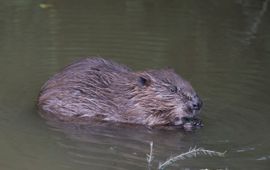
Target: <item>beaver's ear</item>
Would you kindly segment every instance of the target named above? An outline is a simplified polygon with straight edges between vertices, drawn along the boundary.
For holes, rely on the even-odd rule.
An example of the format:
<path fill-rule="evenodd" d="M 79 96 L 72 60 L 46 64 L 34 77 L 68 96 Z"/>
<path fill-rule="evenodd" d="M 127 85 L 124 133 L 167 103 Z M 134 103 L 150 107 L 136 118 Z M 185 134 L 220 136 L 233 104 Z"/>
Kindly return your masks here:
<path fill-rule="evenodd" d="M 152 83 L 151 82 L 150 78 L 143 76 L 139 76 L 137 81 L 140 86 L 148 86 Z"/>

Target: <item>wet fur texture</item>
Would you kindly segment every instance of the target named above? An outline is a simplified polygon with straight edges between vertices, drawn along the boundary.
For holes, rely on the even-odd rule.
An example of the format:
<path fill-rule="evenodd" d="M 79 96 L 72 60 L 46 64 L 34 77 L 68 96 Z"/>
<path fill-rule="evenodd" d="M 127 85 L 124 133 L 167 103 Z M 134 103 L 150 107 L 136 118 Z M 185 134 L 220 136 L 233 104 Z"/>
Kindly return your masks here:
<path fill-rule="evenodd" d="M 100 58 L 87 58 L 76 62 L 68 66 L 48 80 L 42 87 L 38 100 L 38 105 L 41 115 L 47 119 L 68 122 L 74 122 L 89 123 L 94 120 L 103 121 L 110 121 L 127 123 L 142 124 L 150 126 L 161 125 L 179 125 L 183 124 L 183 118 L 197 116 L 198 110 L 190 109 L 193 102 L 199 99 L 191 85 L 172 70 L 173 69 L 150 70 L 134 72 L 129 68 L 111 61 Z"/>

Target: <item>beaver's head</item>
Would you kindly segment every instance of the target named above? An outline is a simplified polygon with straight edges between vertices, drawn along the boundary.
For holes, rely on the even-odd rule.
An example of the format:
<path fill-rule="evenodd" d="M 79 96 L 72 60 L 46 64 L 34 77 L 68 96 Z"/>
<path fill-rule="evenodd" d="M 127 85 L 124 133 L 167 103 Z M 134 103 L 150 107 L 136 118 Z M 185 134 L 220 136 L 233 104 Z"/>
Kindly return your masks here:
<path fill-rule="evenodd" d="M 146 115 L 145 123 L 149 125 L 185 125 L 187 122 L 193 124 L 194 126 L 201 125 L 200 121 L 195 117 L 199 112 L 202 106 L 202 101 L 189 83 L 178 75 L 171 69 L 166 69 L 162 70 L 151 70 L 137 73 L 138 77 L 137 83 L 139 84 L 139 89 L 140 93 L 137 93 L 136 97 L 139 101 L 139 107 L 145 111 Z"/>

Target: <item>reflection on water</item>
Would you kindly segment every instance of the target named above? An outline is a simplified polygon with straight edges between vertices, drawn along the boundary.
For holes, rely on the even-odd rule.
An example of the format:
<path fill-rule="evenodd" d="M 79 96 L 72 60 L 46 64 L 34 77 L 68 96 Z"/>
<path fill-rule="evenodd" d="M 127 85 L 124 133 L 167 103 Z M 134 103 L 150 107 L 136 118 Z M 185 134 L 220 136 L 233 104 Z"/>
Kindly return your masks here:
<path fill-rule="evenodd" d="M 270 138 L 268 134 L 270 115 L 269 97 L 270 91 L 269 69 L 270 59 L 270 41 L 269 0 L 253 1 L 249 0 L 213 1 L 183 1 L 141 0 L 137 1 L 127 0 L 113 1 L 109 0 L 93 1 L 81 0 L 80 3 L 70 0 L 62 1 L 46 0 L 48 1 L 17 0 L 0 2 L 0 113 L 0 167 L 4 169 L 120 169 L 147 169 L 146 155 L 149 151 L 149 142 L 154 141 L 154 160 L 152 169 L 155 169 L 159 162 L 164 160 L 172 155 L 187 151 L 189 147 L 198 146 L 217 151 L 228 151 L 225 158 L 204 158 L 179 161 L 171 169 L 227 169 L 269 169 L 270 153 L 269 155 Z M 193 133 L 187 133 L 182 131 L 150 129 L 143 127 L 101 126 L 84 126 L 66 125 L 46 123 L 37 113 L 35 104 L 39 89 L 50 76 L 69 63 L 81 57 L 94 55 L 107 57 L 126 64 L 135 69 L 171 67 L 192 83 L 203 99 L 205 104 L 201 116 L 204 121 L 205 127 Z"/>
<path fill-rule="evenodd" d="M 141 126 L 135 127 L 134 126 L 126 127 L 126 125 L 108 125 L 82 126 L 67 124 L 57 124 L 50 122 L 49 123 L 53 128 L 51 129 L 62 132 L 72 141 L 64 139 L 58 139 L 57 144 L 65 149 L 70 158 L 70 161 L 74 163 L 78 163 L 82 165 L 97 168 L 101 166 L 105 168 L 116 169 L 146 169 L 147 165 L 146 158 L 146 154 L 149 149 L 149 145 L 150 141 L 156 141 L 155 145 L 159 146 L 162 142 L 162 146 L 155 153 L 160 155 L 161 157 L 164 150 L 174 152 L 175 149 L 182 148 L 188 144 L 182 140 L 186 136 L 184 133 L 180 133 L 176 131 L 169 131 L 151 130 Z M 155 162 L 156 166 L 159 162 Z M 184 140 L 188 140 L 188 137 Z M 72 164 L 68 166 L 73 166 Z M 155 156 L 158 158 L 158 155 Z"/>

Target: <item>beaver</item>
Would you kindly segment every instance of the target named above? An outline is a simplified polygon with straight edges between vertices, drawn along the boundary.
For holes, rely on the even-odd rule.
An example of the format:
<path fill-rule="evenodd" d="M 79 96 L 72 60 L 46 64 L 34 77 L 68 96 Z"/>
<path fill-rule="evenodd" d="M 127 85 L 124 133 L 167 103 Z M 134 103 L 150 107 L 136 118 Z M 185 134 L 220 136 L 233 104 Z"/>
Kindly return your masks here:
<path fill-rule="evenodd" d="M 50 78 L 42 87 L 38 99 L 38 106 L 41 116 L 47 119 L 61 122 L 90 123 L 94 121 L 103 121 L 134 124 L 142 124 L 150 127 L 157 126 L 167 126 L 198 127 L 202 126 L 201 120 L 197 116 L 202 106 L 201 100 L 188 81 L 184 80 L 181 76 L 177 75 L 173 69 L 151 69 L 144 71 L 133 71 L 126 66 L 117 63 L 110 60 L 97 57 L 89 57 L 77 61 L 66 67 L 61 71 Z"/>

